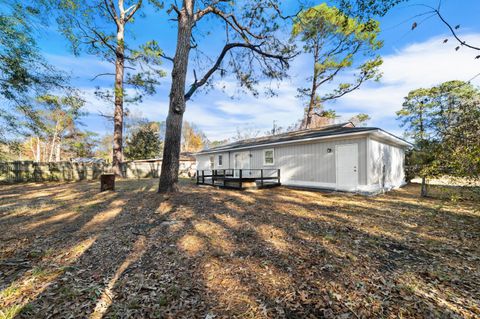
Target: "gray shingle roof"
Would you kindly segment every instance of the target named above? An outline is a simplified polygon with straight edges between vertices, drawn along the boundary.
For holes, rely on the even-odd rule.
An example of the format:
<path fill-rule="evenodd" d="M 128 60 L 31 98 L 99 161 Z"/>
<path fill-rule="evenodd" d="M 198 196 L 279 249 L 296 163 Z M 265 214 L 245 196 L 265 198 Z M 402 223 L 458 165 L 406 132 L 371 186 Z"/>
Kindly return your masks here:
<path fill-rule="evenodd" d="M 346 125 L 352 124 L 348 122 L 346 123 L 336 124 L 314 129 L 302 130 L 280 134 L 249 139 L 239 141 L 204 150 L 196 154 L 208 153 L 247 147 L 280 142 L 302 140 L 312 138 L 355 133 L 374 131 L 380 130 L 379 128 L 373 127 L 350 127 Z"/>

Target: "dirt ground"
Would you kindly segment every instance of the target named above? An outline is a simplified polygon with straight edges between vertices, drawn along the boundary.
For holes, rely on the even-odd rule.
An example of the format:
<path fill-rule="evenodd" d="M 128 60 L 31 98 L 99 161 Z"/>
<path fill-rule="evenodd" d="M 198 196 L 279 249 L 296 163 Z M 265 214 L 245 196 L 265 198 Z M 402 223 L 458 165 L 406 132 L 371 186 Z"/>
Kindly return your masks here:
<path fill-rule="evenodd" d="M 98 182 L 31 184 L 0 186 L 0 318 L 207 318 L 480 318 L 480 202 L 473 199 L 458 199 L 459 195 L 433 188 L 433 198 L 420 199 L 418 185 L 412 185 L 377 197 L 366 197 L 340 193 L 327 193 L 279 188 L 240 192 L 196 186 L 183 180 L 180 193 L 167 196 L 156 194 L 157 180 L 119 180 L 116 192 L 99 193 Z"/>

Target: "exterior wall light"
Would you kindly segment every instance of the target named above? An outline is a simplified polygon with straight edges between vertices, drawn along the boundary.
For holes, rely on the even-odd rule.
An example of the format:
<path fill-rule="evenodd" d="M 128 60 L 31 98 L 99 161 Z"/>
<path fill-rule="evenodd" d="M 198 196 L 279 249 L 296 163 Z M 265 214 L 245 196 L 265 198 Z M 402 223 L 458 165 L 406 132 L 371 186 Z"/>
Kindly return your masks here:
<path fill-rule="evenodd" d="M 332 153 L 332 149 L 331 148 L 327 148 L 327 153 Z"/>

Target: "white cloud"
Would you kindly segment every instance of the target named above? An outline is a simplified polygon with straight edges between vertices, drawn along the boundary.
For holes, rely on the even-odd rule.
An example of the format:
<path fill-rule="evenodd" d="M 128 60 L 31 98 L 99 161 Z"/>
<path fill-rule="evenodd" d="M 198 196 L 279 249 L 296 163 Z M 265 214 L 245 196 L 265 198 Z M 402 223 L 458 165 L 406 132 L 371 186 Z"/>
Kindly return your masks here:
<path fill-rule="evenodd" d="M 367 83 L 358 90 L 333 103 L 329 103 L 326 107 L 333 108 L 346 119 L 360 112 L 370 114 L 372 118 L 371 124 L 384 128 L 398 134 L 402 133 L 395 119 L 395 112 L 400 109 L 404 98 L 410 90 L 435 85 L 448 80 L 468 80 L 480 72 L 480 60 L 473 59 L 477 53 L 464 47 L 455 52 L 456 43 L 452 40 L 443 45 L 443 36 L 432 38 L 424 42 L 413 43 L 385 56 L 382 67 L 383 77 L 380 82 Z M 201 128 L 211 140 L 229 137 L 235 134 L 237 129 L 257 127 L 262 133 L 271 128 L 274 120 L 281 126 L 287 126 L 298 120 L 302 115 L 302 103 L 296 96 L 296 87 L 305 86 L 305 79 L 308 75 L 308 57 L 299 57 L 290 70 L 292 78 L 279 84 L 277 91 L 278 96 L 255 98 L 249 95 L 239 94 L 236 80 L 232 77 L 217 80 L 213 89 L 206 94 L 199 92 L 187 104 L 185 119 L 193 122 Z M 130 106 L 131 110 L 137 111 L 152 120 L 165 120 L 168 110 L 168 96 L 170 85 L 170 74 L 164 80 L 155 96 L 147 97 L 140 105 Z M 54 58 L 61 67 L 71 67 L 75 75 L 90 76 L 95 73 L 107 72 L 111 66 L 107 63 L 100 62 L 90 57 L 73 60 L 56 56 Z M 93 84 L 82 83 L 87 99 L 87 110 L 94 113 L 112 108 L 94 97 Z M 467 41 L 480 44 L 480 34 L 471 34 L 464 37 Z M 480 76 L 472 83 L 480 84 Z M 269 83 L 260 83 L 260 88 Z M 232 99 L 232 95 L 238 96 Z"/>
<path fill-rule="evenodd" d="M 384 73 L 382 82 L 386 84 L 397 84 L 395 83 L 408 84 L 414 87 L 429 86 L 453 79 L 466 80 L 470 79 L 480 68 L 480 62 L 474 59 L 477 53 L 467 48 L 463 48 L 459 51 L 455 51 L 455 47 L 459 44 L 452 41 L 446 44 L 442 44 L 445 37 L 436 37 L 422 43 L 416 43 L 409 46 L 400 51 L 396 54 L 385 57 L 382 69 Z M 480 35 L 469 35 L 464 37 L 467 42 L 477 43 L 480 42 Z"/>
<path fill-rule="evenodd" d="M 340 113 L 344 110 L 363 112 L 370 114 L 373 120 L 372 125 L 383 126 L 382 123 L 391 123 L 389 127 L 383 127 L 399 133 L 398 125 L 394 121 L 396 111 L 400 109 L 404 98 L 411 90 L 422 87 L 429 87 L 450 80 L 462 80 L 467 81 L 480 72 L 480 61 L 475 59 L 475 52 L 466 48 L 455 51 L 457 44 L 452 41 L 443 45 L 443 37 L 434 37 L 424 42 L 411 44 L 396 52 L 383 57 L 384 61 L 382 67 L 383 77 L 379 83 L 370 83 L 355 91 L 338 101 L 335 106 Z M 480 34 L 471 34 L 464 37 L 466 40 L 475 43 L 480 43 Z M 471 83 L 480 84 L 477 78 Z"/>
<path fill-rule="evenodd" d="M 400 109 L 404 98 L 409 91 L 421 87 L 429 87 L 450 80 L 469 80 L 480 71 L 480 61 L 475 59 L 476 52 L 465 48 L 455 51 L 457 44 L 453 41 L 443 45 L 443 36 L 432 38 L 424 42 L 414 43 L 392 53 L 384 56 L 384 63 L 382 67 L 383 76 L 380 82 L 367 83 L 358 90 L 332 103 L 328 103 L 325 107 L 334 109 L 343 117 L 339 120 L 345 120 L 358 113 L 368 113 L 372 118 L 371 124 L 401 134 L 396 117 L 395 112 Z M 243 97 L 237 100 L 223 98 L 211 103 L 215 104 L 216 110 L 195 110 L 195 118 L 208 117 L 208 125 L 204 126 L 202 122 L 198 121 L 199 126 L 206 129 L 209 136 L 213 134 L 220 137 L 233 135 L 237 127 L 256 125 L 262 132 L 272 127 L 272 121 L 276 120 L 279 125 L 286 126 L 296 121 L 302 114 L 302 104 L 295 96 L 297 87 L 304 85 L 306 64 L 302 57 L 291 70 L 292 80 L 282 82 L 278 90 L 278 97 L 256 99 L 249 97 Z M 230 81 L 223 81 L 218 85 L 225 88 L 228 93 L 234 92 L 234 84 Z M 474 43 L 480 43 L 480 34 L 471 34 L 464 37 L 468 41 Z M 214 113 L 215 111 L 229 115 L 228 119 Z M 217 124 L 216 131 L 210 132 L 212 123 Z M 480 77 L 472 82 L 480 84 Z M 187 113 L 192 110 L 188 108 Z"/>
<path fill-rule="evenodd" d="M 46 59 L 53 65 L 57 68 L 73 74 L 75 78 L 86 79 L 90 80 L 94 77 L 99 74 L 106 73 L 113 73 L 114 69 L 114 65 L 106 61 L 103 61 L 92 55 L 82 56 L 77 57 L 73 55 L 66 55 L 46 54 Z"/>

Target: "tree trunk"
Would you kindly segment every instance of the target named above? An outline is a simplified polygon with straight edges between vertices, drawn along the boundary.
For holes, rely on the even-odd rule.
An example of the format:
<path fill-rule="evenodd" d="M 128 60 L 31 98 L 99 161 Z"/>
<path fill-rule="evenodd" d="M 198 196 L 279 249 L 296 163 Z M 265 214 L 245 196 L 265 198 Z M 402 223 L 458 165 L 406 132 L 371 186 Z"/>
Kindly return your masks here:
<path fill-rule="evenodd" d="M 30 146 L 32 154 L 32 155 L 34 162 L 38 162 L 37 155 L 34 145 L 34 138 L 32 138 L 34 137 L 30 138 Z"/>
<path fill-rule="evenodd" d="M 40 140 L 38 136 L 37 137 L 37 142 L 36 157 L 36 161 L 39 162 L 41 161 L 41 151 Z"/>
<path fill-rule="evenodd" d="M 55 130 L 52 140 L 51 144 L 50 151 L 48 158 L 48 162 L 52 162 L 53 154 L 55 150 L 56 144 L 57 134 L 57 127 L 58 125 L 56 123 Z"/>
<path fill-rule="evenodd" d="M 306 129 L 310 128 L 312 121 L 312 120 L 314 113 L 315 100 L 316 96 L 317 85 L 318 73 L 316 69 L 316 65 L 318 58 L 319 50 L 319 46 L 317 42 L 314 47 L 314 57 L 313 72 L 312 85 L 309 98 L 309 102 L 305 123 L 305 129 Z"/>
<path fill-rule="evenodd" d="M 177 184 L 178 180 L 179 162 L 180 155 L 183 115 L 186 106 L 185 93 L 185 85 L 188 66 L 190 47 L 191 34 L 194 23 L 193 10 L 194 0 L 184 0 L 182 9 L 178 17 L 178 25 L 177 44 L 172 73 L 172 81 L 170 93 L 169 110 L 166 122 L 166 130 L 162 166 L 158 192 L 174 192 L 178 190 Z"/>
<path fill-rule="evenodd" d="M 124 63 L 125 59 L 124 52 L 124 24 L 119 24 L 117 27 L 117 43 L 116 52 L 115 75 L 114 95 L 115 95 L 114 123 L 113 146 L 113 152 L 112 161 L 113 171 L 116 175 L 123 176 L 121 165 L 123 161 L 123 121 L 124 113 L 123 109 L 124 93 L 123 87 L 124 75 Z"/>
<path fill-rule="evenodd" d="M 62 140 L 60 139 L 56 146 L 55 159 L 56 162 L 60 162 L 61 160 L 61 148 Z"/>
<path fill-rule="evenodd" d="M 428 195 L 428 190 L 427 186 L 426 179 L 425 177 L 422 177 L 421 190 L 421 197 L 427 197 Z"/>

